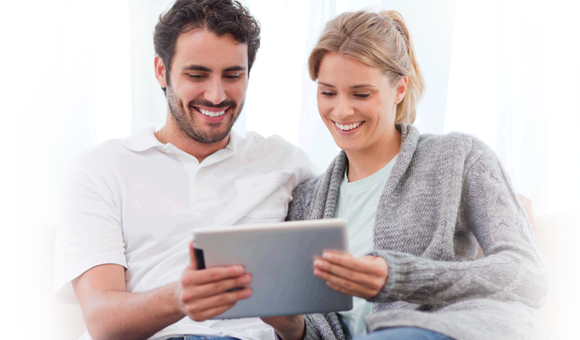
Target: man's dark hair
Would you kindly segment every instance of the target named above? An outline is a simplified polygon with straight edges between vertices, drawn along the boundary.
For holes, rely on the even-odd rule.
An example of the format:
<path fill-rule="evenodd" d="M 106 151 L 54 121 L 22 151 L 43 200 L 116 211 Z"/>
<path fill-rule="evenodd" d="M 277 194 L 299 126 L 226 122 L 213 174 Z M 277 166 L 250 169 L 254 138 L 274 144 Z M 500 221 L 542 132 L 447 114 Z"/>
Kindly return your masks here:
<path fill-rule="evenodd" d="M 248 73 L 251 68 L 255 59 L 257 51 L 260 45 L 260 26 L 258 21 L 251 16 L 248 10 L 235 0 L 177 0 L 167 12 L 161 15 L 154 31 L 154 46 L 155 52 L 163 61 L 166 71 L 166 80 L 169 85 L 169 72 L 174 55 L 175 45 L 179 35 L 195 29 L 203 28 L 219 37 L 230 33 L 239 43 L 248 44 Z"/>

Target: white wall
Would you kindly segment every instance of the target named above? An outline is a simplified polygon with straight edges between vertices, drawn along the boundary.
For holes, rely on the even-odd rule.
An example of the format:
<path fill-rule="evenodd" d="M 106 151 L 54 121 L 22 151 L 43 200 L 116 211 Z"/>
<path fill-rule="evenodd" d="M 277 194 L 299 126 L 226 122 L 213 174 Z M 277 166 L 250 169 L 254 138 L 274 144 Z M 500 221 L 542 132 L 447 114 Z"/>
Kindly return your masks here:
<path fill-rule="evenodd" d="M 278 134 L 306 149 L 322 170 L 338 151 L 318 117 L 315 102 L 315 85 L 307 76 L 306 59 L 326 20 L 343 10 L 393 8 L 403 13 L 412 33 L 427 85 L 416 124 L 421 131 L 439 133 L 458 129 L 477 135 L 494 148 L 508 169 L 518 191 L 531 197 L 538 213 L 555 213 L 572 209 L 576 204 L 573 193 L 579 189 L 577 164 L 565 159 L 575 159 L 569 154 L 579 145 L 573 136 L 579 120 L 578 86 L 578 25 L 573 16 L 577 11 L 564 0 L 545 7 L 539 2 L 525 3 L 517 1 L 479 3 L 456 1 L 269 1 L 247 0 L 247 4 L 263 25 L 263 43 L 252 72 L 245 111 L 235 128 L 239 133 L 254 129 L 264 135 Z M 160 127 L 164 122 L 166 111 L 164 98 L 153 76 L 152 30 L 159 14 L 169 6 L 171 0 L 87 1 L 58 0 L 50 2 L 33 1 L 37 11 L 26 11 L 28 25 L 20 25 L 21 32 L 13 37 L 8 33 L 14 30 L 9 21 L 2 21 L 5 46 L 13 46 L 13 52 L 3 54 L 7 71 L 2 93 L 3 122 L 7 128 L 1 139 L 5 145 L 11 145 L 5 158 L 10 165 L 3 168 L 2 183 L 6 189 L 4 209 L 29 222 L 54 221 L 61 170 L 74 154 L 109 138 L 122 137 L 150 125 Z M 31 6 L 14 1 L 4 5 L 15 18 Z M 282 16 L 268 14 L 271 10 L 286 14 Z"/>

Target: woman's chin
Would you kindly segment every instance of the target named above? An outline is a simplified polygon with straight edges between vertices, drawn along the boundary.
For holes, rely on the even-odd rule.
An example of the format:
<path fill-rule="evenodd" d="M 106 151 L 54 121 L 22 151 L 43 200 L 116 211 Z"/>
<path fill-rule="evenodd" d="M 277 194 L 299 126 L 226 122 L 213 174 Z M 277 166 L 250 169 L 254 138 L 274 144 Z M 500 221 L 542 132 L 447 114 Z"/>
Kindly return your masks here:
<path fill-rule="evenodd" d="M 336 145 L 342 150 L 343 150 L 348 153 L 358 150 L 359 148 L 356 143 L 353 143 L 353 141 L 345 141 L 340 138 L 334 138 Z"/>

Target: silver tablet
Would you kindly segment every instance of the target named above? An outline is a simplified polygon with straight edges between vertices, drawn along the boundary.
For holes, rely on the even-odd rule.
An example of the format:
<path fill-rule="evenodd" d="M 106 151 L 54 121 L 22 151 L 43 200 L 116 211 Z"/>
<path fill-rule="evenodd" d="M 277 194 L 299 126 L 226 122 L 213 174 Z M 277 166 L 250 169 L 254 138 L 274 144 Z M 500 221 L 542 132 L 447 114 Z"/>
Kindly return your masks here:
<path fill-rule="evenodd" d="M 313 257 L 322 255 L 323 250 L 348 251 L 346 225 L 346 220 L 342 219 L 316 220 L 242 226 L 234 226 L 208 230 L 198 230 L 194 232 L 194 241 L 199 268 L 240 264 L 253 276 L 251 286 L 253 293 L 249 299 L 238 301 L 234 307 L 217 317 L 218 319 L 264 316 L 290 315 L 350 310 L 352 306 L 352 297 L 329 288 L 324 280 L 318 278 L 313 275 Z"/>

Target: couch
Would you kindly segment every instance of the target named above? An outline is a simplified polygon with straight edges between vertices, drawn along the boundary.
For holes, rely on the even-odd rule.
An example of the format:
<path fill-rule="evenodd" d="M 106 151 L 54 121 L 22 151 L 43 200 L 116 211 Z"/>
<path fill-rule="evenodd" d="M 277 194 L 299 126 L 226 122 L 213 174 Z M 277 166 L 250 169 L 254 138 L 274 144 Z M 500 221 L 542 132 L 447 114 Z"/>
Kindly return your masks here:
<path fill-rule="evenodd" d="M 14 266 L 15 272 L 14 287 L 14 306 L 20 320 L 21 333 L 24 340 L 48 340 L 57 339 L 61 340 L 76 339 L 84 332 L 85 328 L 79 305 L 65 305 L 57 303 L 52 296 L 55 224 L 14 224 Z M 540 245 L 548 263 L 553 285 L 552 291 L 545 305 L 541 310 L 554 340 L 580 340 L 580 214 L 570 214 L 568 215 L 536 215 L 538 230 L 537 235 Z"/>

